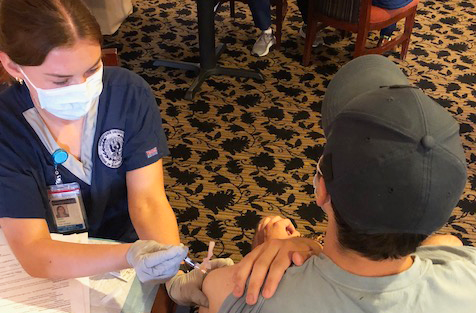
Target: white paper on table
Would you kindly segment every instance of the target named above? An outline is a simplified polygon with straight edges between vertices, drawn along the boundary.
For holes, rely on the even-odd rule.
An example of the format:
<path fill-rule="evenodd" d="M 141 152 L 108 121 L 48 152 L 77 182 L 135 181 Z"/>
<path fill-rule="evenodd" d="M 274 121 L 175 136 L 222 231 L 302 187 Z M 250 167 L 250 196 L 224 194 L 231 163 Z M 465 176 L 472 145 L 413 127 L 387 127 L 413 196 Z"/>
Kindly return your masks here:
<path fill-rule="evenodd" d="M 11 250 L 1 229 L 0 230 L 0 312 L 17 313 L 31 313 L 35 312 L 50 313 L 90 313 L 89 297 L 88 278 L 56 280 L 34 278 L 28 275 L 23 269 Z M 65 236 L 59 235 L 56 240 L 70 241 L 75 242 L 87 240 L 87 233 L 79 235 Z"/>
<path fill-rule="evenodd" d="M 90 277 L 90 285 L 91 291 L 90 296 L 91 310 L 95 313 L 121 313 L 132 286 L 135 276 L 135 271 L 132 269 L 124 269 L 119 272 L 107 273 Z M 117 244 L 117 242 L 113 242 L 109 240 L 92 239 L 88 242 L 91 244 Z M 118 274 L 121 278 L 117 278 Z"/>

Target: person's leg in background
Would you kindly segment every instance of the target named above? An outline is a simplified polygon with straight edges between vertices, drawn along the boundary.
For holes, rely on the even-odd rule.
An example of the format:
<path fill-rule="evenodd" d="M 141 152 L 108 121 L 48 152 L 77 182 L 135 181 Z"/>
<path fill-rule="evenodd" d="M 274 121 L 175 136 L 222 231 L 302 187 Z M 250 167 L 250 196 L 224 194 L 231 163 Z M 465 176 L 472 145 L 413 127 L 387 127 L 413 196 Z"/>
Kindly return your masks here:
<path fill-rule="evenodd" d="M 306 35 L 307 24 L 308 16 L 308 5 L 309 1 L 307 0 L 297 0 L 297 5 L 301 14 L 303 22 L 303 23 L 299 31 L 299 35 L 303 38 L 305 39 Z M 318 32 L 312 46 L 315 47 L 319 46 L 319 45 L 323 44 L 323 39 Z"/>
<path fill-rule="evenodd" d="M 387 42 L 391 40 L 391 37 L 393 33 L 396 29 L 396 23 L 381 29 L 380 34 L 379 40 L 377 46 L 381 46 Z"/>
<path fill-rule="evenodd" d="M 372 0 L 372 5 L 385 9 L 389 10 L 393 10 L 398 9 L 404 7 L 409 4 L 413 0 Z M 394 24 L 382 29 L 380 32 L 380 37 L 377 46 L 380 46 L 384 44 L 390 40 L 393 33 L 396 29 L 396 24 Z"/>
<path fill-rule="evenodd" d="M 264 56 L 268 54 L 270 49 L 276 42 L 273 30 L 271 26 L 271 15 L 270 0 L 248 0 L 248 4 L 254 20 L 255 26 L 261 30 L 261 34 L 253 46 L 252 53 L 259 56 Z"/>

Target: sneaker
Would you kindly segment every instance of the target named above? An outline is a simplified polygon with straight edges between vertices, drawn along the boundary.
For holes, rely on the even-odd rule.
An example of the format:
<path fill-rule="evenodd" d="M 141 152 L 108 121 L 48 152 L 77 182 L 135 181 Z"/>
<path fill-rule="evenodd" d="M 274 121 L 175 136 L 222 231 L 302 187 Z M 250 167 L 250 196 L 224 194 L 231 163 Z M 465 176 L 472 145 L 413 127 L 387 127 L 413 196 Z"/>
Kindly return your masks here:
<path fill-rule="evenodd" d="M 276 43 L 276 39 L 273 31 L 269 34 L 265 32 L 262 32 L 262 33 L 253 46 L 252 51 L 252 53 L 258 56 L 264 56 L 268 54 L 271 47 Z"/>
<path fill-rule="evenodd" d="M 316 34 L 316 37 L 312 45 L 314 48 L 319 46 L 323 44 L 324 44 L 323 38 L 318 34 Z M 299 35 L 304 39 L 306 38 L 307 25 L 305 24 L 303 24 L 300 29 L 299 31 Z"/>
<path fill-rule="evenodd" d="M 384 36 L 380 36 L 377 44 L 377 47 L 380 47 L 384 45 L 391 40 L 391 36 L 383 35 Z"/>

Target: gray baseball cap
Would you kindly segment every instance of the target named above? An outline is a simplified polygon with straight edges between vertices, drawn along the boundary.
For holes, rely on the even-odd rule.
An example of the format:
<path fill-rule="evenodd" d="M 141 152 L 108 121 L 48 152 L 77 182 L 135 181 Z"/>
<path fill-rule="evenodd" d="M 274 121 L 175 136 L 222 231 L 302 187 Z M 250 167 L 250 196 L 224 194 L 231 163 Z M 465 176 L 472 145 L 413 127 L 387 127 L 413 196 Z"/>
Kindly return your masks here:
<path fill-rule="evenodd" d="M 341 68 L 329 85 L 324 98 L 322 112 L 323 126 L 327 140 L 321 164 L 321 168 L 334 208 L 355 231 L 369 234 L 382 233 L 401 233 L 430 234 L 445 224 L 463 192 L 466 179 L 466 162 L 459 134 L 459 125 L 449 113 L 419 89 L 409 85 L 406 77 L 394 63 L 381 55 L 366 55 L 353 60 Z"/>

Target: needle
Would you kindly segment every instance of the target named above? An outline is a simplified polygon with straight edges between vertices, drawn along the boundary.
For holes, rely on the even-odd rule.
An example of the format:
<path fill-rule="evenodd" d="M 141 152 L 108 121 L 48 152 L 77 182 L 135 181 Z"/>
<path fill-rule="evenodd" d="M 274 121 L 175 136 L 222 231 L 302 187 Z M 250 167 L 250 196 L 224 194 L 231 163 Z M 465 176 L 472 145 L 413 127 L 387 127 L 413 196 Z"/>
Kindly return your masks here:
<path fill-rule="evenodd" d="M 190 257 L 186 257 L 184 260 L 185 264 L 186 263 L 190 266 L 194 268 L 199 270 L 205 274 L 207 273 L 207 270 L 205 269 L 200 268 L 200 266 L 189 258 Z"/>

